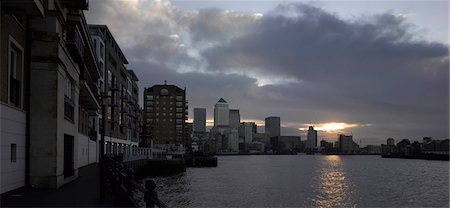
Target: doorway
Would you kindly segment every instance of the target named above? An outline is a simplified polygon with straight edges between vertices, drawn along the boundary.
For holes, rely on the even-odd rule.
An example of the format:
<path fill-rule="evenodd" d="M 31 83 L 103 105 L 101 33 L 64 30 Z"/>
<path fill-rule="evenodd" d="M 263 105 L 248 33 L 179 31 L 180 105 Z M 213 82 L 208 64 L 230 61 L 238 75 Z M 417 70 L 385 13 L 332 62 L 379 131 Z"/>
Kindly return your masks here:
<path fill-rule="evenodd" d="M 74 175 L 74 137 L 70 135 L 65 134 L 64 137 L 64 178 L 66 178 Z"/>

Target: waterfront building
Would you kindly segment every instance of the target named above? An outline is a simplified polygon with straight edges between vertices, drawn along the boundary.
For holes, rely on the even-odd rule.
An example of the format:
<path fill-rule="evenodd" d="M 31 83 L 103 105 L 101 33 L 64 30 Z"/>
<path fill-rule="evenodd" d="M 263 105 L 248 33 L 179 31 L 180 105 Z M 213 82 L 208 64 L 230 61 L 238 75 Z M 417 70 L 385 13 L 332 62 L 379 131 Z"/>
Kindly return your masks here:
<path fill-rule="evenodd" d="M 253 142 L 253 134 L 254 136 L 253 130 L 253 126 L 254 122 L 241 122 L 238 130 L 239 134 L 239 139 L 240 151 L 245 152 L 247 152 L 248 143 L 249 144 Z"/>
<path fill-rule="evenodd" d="M 242 122 L 241 124 L 240 122 L 239 133 L 239 137 L 243 138 L 243 142 L 245 143 L 249 143 L 253 142 L 253 137 L 254 133 L 253 130 L 254 122 Z"/>
<path fill-rule="evenodd" d="M 366 147 L 362 148 L 361 149 L 361 153 L 368 154 L 377 154 L 377 155 L 381 154 L 382 151 L 381 146 L 382 145 L 367 145 Z"/>
<path fill-rule="evenodd" d="M 220 100 L 215 104 L 214 111 L 214 126 L 217 127 L 229 127 L 230 123 L 229 118 L 229 107 L 227 102 L 222 98 L 220 98 Z"/>
<path fill-rule="evenodd" d="M 194 108 L 193 111 L 194 115 L 193 128 L 193 132 L 197 134 L 198 133 L 202 134 L 202 133 L 206 132 L 206 108 Z"/>
<path fill-rule="evenodd" d="M 230 127 L 233 128 L 238 129 L 240 125 L 240 113 L 238 109 L 230 109 L 229 112 L 229 117 Z"/>
<path fill-rule="evenodd" d="M 325 140 L 321 140 L 320 143 L 321 151 L 324 153 L 330 153 L 334 151 L 333 143 L 332 142 L 328 142 Z"/>
<path fill-rule="evenodd" d="M 120 154 L 126 156 L 137 154 L 136 149 L 138 147 L 140 132 L 142 124 L 142 110 L 138 104 L 139 98 L 139 90 L 137 85 L 138 79 L 133 70 L 127 68 L 128 61 L 112 34 L 106 25 L 89 25 L 89 30 L 93 40 L 94 49 L 96 52 L 96 57 L 100 70 L 100 79 L 98 80 L 99 92 L 103 98 L 101 104 L 105 106 L 106 114 L 104 119 L 100 114 L 98 123 L 105 127 L 105 154 Z"/>
<path fill-rule="evenodd" d="M 411 143 L 409 139 L 404 139 L 402 140 L 396 144 L 396 151 L 397 153 L 406 154 L 408 153 L 409 145 L 410 147 Z"/>
<path fill-rule="evenodd" d="M 144 90 L 144 132 L 148 132 L 149 137 L 143 138 L 146 140 L 153 140 L 154 145 L 166 145 L 174 148 L 185 147 L 187 146 L 189 142 L 186 133 L 186 123 L 188 112 L 188 103 L 186 99 L 186 91 L 175 85 L 168 85 L 166 82 L 162 85 L 155 85 Z"/>
<path fill-rule="evenodd" d="M 210 137 L 215 139 L 216 148 L 215 146 L 215 148 L 217 153 L 226 152 L 238 152 L 239 150 L 239 137 L 238 130 L 233 128 L 227 127 L 213 127 L 210 132 Z"/>
<path fill-rule="evenodd" d="M 313 126 L 309 126 L 307 134 L 307 149 L 312 150 L 314 150 L 317 146 L 317 133 L 316 129 L 315 131 Z"/>
<path fill-rule="evenodd" d="M 395 144 L 395 140 L 392 138 L 388 138 L 387 141 L 387 145 L 390 146 L 394 146 Z"/>
<path fill-rule="evenodd" d="M 269 134 L 267 133 L 257 133 L 253 135 L 253 141 L 265 143 L 263 144 L 266 146 L 270 145 L 270 141 Z"/>
<path fill-rule="evenodd" d="M 278 142 L 278 150 L 280 151 L 284 151 L 297 152 L 300 150 L 301 142 L 301 136 L 280 136 Z"/>
<path fill-rule="evenodd" d="M 77 178 L 78 174 L 78 168 L 97 161 L 98 140 L 98 113 L 100 108 L 97 82 L 100 78 L 100 71 L 95 55 L 93 44 L 83 11 L 88 9 L 88 1 L 2 1 L 1 42 L 1 60 L 0 109 L 2 113 L 1 122 L 1 161 L 2 165 L 1 176 L 1 193 L 27 185 L 37 188 L 57 188 Z"/>
<path fill-rule="evenodd" d="M 353 140 L 353 136 L 351 135 L 344 135 L 340 134 L 339 136 L 337 145 L 339 153 L 350 154 L 358 153 L 359 151 L 359 145 L 354 142 Z"/>
<path fill-rule="evenodd" d="M 280 117 L 272 117 L 274 116 L 265 118 L 265 133 L 268 133 L 269 137 L 270 138 L 279 137 L 280 135 Z"/>

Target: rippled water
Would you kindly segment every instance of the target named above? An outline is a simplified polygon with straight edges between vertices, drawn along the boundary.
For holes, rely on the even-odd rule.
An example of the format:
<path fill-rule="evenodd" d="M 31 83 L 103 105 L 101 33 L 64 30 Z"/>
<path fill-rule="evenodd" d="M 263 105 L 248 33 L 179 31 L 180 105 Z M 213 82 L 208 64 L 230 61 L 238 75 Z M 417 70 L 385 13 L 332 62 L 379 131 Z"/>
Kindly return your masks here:
<path fill-rule="evenodd" d="M 319 207 L 449 207 L 449 162 L 443 161 L 412 160 L 402 159 L 386 159 L 379 156 L 333 156 L 311 155 L 268 155 L 264 156 L 220 156 L 218 168 L 188 168 L 186 173 L 164 178 L 153 178 L 157 181 L 159 197 L 171 207 L 181 206 L 196 207 Z"/>

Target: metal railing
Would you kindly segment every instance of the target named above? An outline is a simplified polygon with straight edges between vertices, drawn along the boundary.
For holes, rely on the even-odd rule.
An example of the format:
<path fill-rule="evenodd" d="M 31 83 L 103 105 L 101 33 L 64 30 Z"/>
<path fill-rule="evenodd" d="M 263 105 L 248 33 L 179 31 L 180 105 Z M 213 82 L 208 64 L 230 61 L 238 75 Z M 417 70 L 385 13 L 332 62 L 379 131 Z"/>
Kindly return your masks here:
<path fill-rule="evenodd" d="M 123 163 L 110 157 L 105 155 L 103 161 L 105 170 L 103 171 L 106 175 L 107 181 L 111 189 L 114 202 L 121 206 L 124 205 L 139 207 L 160 207 L 164 208 L 168 206 L 158 199 L 157 194 L 155 190 L 156 186 L 155 182 L 152 180 L 147 180 L 144 186 L 135 179 L 135 174 L 132 168 L 127 169 Z"/>

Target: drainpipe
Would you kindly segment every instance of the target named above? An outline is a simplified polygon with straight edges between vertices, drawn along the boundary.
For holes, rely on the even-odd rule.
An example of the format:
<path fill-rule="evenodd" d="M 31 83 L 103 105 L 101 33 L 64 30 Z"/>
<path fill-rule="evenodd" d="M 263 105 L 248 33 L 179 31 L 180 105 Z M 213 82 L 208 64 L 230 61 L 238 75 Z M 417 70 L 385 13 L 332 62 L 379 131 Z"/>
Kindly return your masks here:
<path fill-rule="evenodd" d="M 25 61 L 27 69 L 24 74 L 25 74 L 25 92 L 24 100 L 26 115 L 26 128 L 25 151 L 25 182 L 26 186 L 30 186 L 30 95 L 31 95 L 30 91 L 30 87 L 31 79 L 30 81 L 31 65 L 31 48 L 32 42 L 31 25 L 30 23 L 31 19 L 28 15 L 26 18 L 27 23 L 26 24 L 26 38 L 25 57 Z"/>

